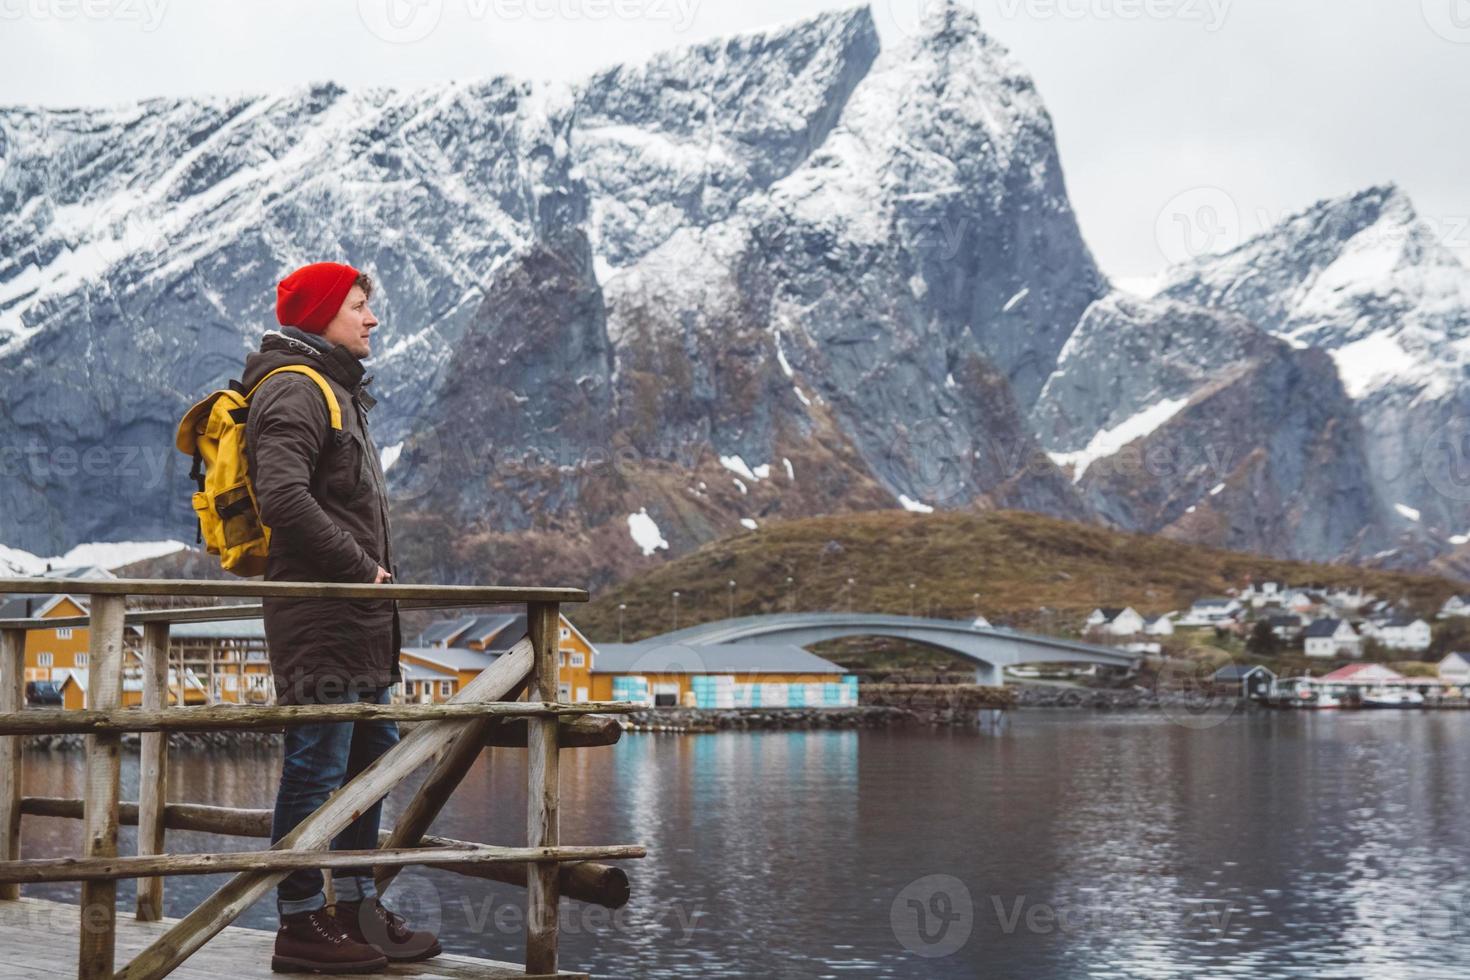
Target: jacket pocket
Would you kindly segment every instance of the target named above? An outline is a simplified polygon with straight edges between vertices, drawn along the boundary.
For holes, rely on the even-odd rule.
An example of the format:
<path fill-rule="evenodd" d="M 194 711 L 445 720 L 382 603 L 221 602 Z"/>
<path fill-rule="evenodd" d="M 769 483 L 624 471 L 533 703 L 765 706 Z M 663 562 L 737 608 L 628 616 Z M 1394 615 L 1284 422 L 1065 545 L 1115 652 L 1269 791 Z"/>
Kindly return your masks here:
<path fill-rule="evenodd" d="M 338 441 L 332 460 L 330 473 L 326 482 L 326 488 L 334 499 L 345 502 L 355 499 L 371 482 L 367 467 L 369 463 L 366 450 L 360 438 L 354 433 L 343 431 L 338 434 Z"/>

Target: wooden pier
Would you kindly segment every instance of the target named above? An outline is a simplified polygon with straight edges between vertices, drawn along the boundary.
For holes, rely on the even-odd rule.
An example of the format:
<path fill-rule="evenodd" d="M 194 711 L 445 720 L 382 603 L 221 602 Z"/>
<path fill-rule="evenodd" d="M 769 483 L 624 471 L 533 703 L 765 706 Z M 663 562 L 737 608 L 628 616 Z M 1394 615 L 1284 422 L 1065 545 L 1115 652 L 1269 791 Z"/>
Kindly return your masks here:
<path fill-rule="evenodd" d="M 27 898 L 0 904 L 0 948 L 4 957 L 3 975 L 10 980 L 45 980 L 78 975 L 75 942 L 68 941 L 80 932 L 79 907 L 71 904 Z M 274 932 L 231 926 L 224 929 L 169 976 L 181 980 L 280 980 L 284 975 L 270 972 Z M 356 976 L 448 978 L 463 980 L 540 977 L 564 980 L 587 980 L 587 973 L 526 974 L 518 965 L 445 952 L 421 963 L 390 966 L 385 972 Z M 164 936 L 179 920 L 170 919 L 146 921 L 127 916 L 118 918 L 115 946 L 118 956 L 132 958 Z"/>
<path fill-rule="evenodd" d="M 578 589 L 146 580 L 0 579 L 0 592 L 90 594 L 88 711 L 25 710 L 24 649 L 27 630 L 56 628 L 56 620 L 0 620 L 0 953 L 7 976 L 76 976 L 89 980 L 152 980 L 169 977 L 268 977 L 274 934 L 230 925 L 294 867 L 373 864 L 380 894 L 404 866 L 417 863 L 527 888 L 525 967 L 447 953 L 413 966 L 391 966 L 385 976 L 574 977 L 558 969 L 558 900 L 563 897 L 619 908 L 630 895 L 624 872 L 599 862 L 644 856 L 638 845 L 565 846 L 559 841 L 559 751 L 615 742 L 621 730 L 608 715 L 638 709 L 629 703 L 567 704 L 558 701 L 559 603 L 587 600 Z M 240 618 L 242 607 L 216 606 L 127 613 L 129 594 L 235 599 L 266 596 L 388 600 L 426 608 L 524 603 L 529 633 L 446 704 L 167 707 L 169 624 Z M 266 729 L 319 722 L 391 718 L 418 722 L 402 740 L 269 849 L 218 854 L 169 854 L 165 848 L 167 829 L 191 829 L 245 837 L 269 837 L 269 813 L 166 801 L 169 731 Z M 528 753 L 527 840 L 521 848 L 428 837 L 430 825 L 486 745 L 524 746 Z M 41 732 L 86 734 L 85 793 L 81 799 L 22 796 L 23 737 Z M 376 851 L 331 854 L 329 844 L 356 816 L 424 766 L 430 771 Z M 84 853 L 81 858 L 21 859 L 21 815 L 82 820 Z M 236 871 L 233 879 L 178 921 L 161 917 L 165 876 Z M 121 707 L 124 628 L 131 623 L 143 626 L 143 695 L 141 708 Z M 119 799 L 121 734 L 141 730 L 140 799 L 134 804 Z M 80 906 L 21 898 L 23 882 L 81 881 Z M 119 878 L 139 879 L 134 918 L 118 916 L 115 885 Z M 118 855 L 118 827 L 124 822 L 138 825 L 138 855 Z M 59 941 L 62 927 L 79 937 L 73 946 Z"/>

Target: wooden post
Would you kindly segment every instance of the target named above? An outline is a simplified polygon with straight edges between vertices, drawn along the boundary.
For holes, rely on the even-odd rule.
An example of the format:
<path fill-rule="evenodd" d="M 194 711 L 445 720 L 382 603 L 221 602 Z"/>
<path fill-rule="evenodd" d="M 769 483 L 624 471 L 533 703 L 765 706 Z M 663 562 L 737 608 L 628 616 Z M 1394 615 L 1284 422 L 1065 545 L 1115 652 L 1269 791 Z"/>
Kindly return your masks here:
<path fill-rule="evenodd" d="M 166 801 L 168 749 L 168 734 L 164 732 L 146 732 L 141 735 L 140 765 L 138 855 L 156 855 L 165 853 L 164 812 Z M 167 702 L 168 660 L 170 625 L 166 622 L 151 622 L 144 625 L 142 680 L 142 707 L 146 710 L 162 709 Z M 158 921 L 162 916 L 164 878 L 154 877 L 140 880 L 137 885 L 136 918 L 142 921 Z"/>
<path fill-rule="evenodd" d="M 85 858 L 117 857 L 120 750 L 121 734 L 108 733 L 86 736 L 83 844 Z M 94 595 L 90 604 L 88 706 L 104 711 L 119 708 L 121 700 L 125 595 Z M 116 881 L 89 881 L 82 884 L 80 900 L 80 939 L 78 969 L 82 980 L 110 980 L 114 971 L 116 912 Z"/>
<path fill-rule="evenodd" d="M 0 861 L 20 860 L 20 837 L 23 763 L 22 736 L 0 737 Z M 0 712 L 19 711 L 25 707 L 24 650 L 27 632 L 16 629 L 0 630 Z M 20 898 L 20 887 L 17 883 L 0 885 L 0 899 L 13 900 Z"/>
<path fill-rule="evenodd" d="M 530 718 L 528 729 L 528 845 L 552 847 L 559 843 L 559 783 L 558 718 Z M 554 863 L 544 862 L 527 865 L 526 973 L 531 974 L 554 974 L 558 972 L 558 868 Z M 553 601 L 528 603 L 528 629 L 534 653 L 530 697 L 550 702 L 559 700 L 559 605 Z"/>

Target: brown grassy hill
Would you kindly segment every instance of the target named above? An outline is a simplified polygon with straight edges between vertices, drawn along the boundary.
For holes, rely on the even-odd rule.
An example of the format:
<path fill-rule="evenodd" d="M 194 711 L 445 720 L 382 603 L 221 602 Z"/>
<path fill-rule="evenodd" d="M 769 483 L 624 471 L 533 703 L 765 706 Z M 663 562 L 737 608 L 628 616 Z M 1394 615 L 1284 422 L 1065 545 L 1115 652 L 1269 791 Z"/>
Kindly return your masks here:
<path fill-rule="evenodd" d="M 618 637 L 618 604 L 626 604 L 623 633 L 629 642 L 673 628 L 673 591 L 679 590 L 678 617 L 680 627 L 726 617 L 732 603 L 736 616 L 781 610 L 816 611 L 849 609 L 963 618 L 980 611 L 994 622 L 1055 632 L 1076 626 L 1097 605 L 1130 605 L 1147 615 L 1187 608 L 1192 599 L 1267 579 L 1302 584 L 1361 586 L 1383 598 L 1404 598 L 1419 614 L 1430 614 L 1463 584 L 1447 578 L 1269 558 L 1197 546 L 1153 536 L 1122 533 L 1020 511 L 918 514 L 886 511 L 770 523 L 755 531 L 721 539 L 628 581 L 596 592 L 590 606 L 568 611 L 591 638 L 606 642 Z"/>

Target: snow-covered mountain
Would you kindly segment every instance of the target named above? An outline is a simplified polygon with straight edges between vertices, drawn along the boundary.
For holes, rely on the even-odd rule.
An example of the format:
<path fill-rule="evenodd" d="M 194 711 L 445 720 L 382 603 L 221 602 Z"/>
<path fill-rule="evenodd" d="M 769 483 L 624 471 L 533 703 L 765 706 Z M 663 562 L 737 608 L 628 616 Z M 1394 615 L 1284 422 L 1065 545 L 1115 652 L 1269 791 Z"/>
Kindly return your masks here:
<path fill-rule="evenodd" d="M 1419 216 L 1404 192 L 1389 186 L 1319 203 L 1226 254 L 1203 258 L 1168 273 L 1161 296 L 1238 313 L 1289 344 L 1328 351 L 1363 427 L 1369 475 L 1386 511 L 1385 527 L 1395 533 L 1379 559 L 1417 565 L 1425 557 L 1465 543 L 1470 531 L 1470 474 L 1463 463 L 1470 416 L 1470 272 L 1442 242 L 1434 225 Z"/>
<path fill-rule="evenodd" d="M 1029 76 L 960 4 L 937 4 L 912 38 L 883 50 L 866 7 L 684 49 L 563 86 L 496 78 L 403 91 L 325 86 L 253 97 L 152 100 L 101 110 L 0 109 L 0 444 L 18 450 L 0 482 L 0 542 L 46 555 L 89 541 L 185 538 L 193 529 L 186 461 L 172 449 L 173 424 L 191 401 L 234 376 L 272 317 L 275 280 L 302 262 L 336 257 L 372 271 L 380 284 L 374 425 L 388 470 L 406 572 L 440 579 L 600 581 L 772 518 L 868 508 L 1013 507 L 1306 558 L 1360 557 L 1395 546 L 1416 509 L 1420 559 L 1437 553 L 1423 525 L 1470 533 L 1470 511 L 1428 501 L 1422 480 L 1384 465 L 1406 436 L 1453 417 L 1465 320 L 1464 271 L 1422 234 L 1401 194 L 1326 204 L 1231 253 L 1176 270 L 1157 299 L 1115 293 L 1095 266 L 1068 202 L 1051 121 Z M 1383 227 L 1408 232 L 1391 258 L 1374 243 Z M 1127 466 L 1130 456 L 1174 455 L 1171 467 Z M 1414 388 L 1386 356 L 1426 370 Z"/>
<path fill-rule="evenodd" d="M 1236 549 L 1340 559 L 1354 558 L 1382 546 L 1386 515 L 1368 476 L 1371 466 L 1354 405 L 1344 392 L 1331 359 L 1318 348 L 1297 348 L 1271 336 L 1242 316 L 1167 299 L 1144 299 L 1115 292 L 1091 306 L 1068 341 L 1031 417 L 1055 461 L 1069 466 L 1088 503 L 1112 525 Z"/>

